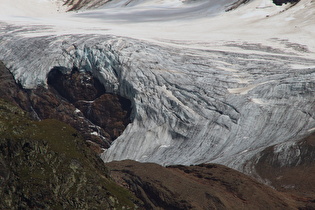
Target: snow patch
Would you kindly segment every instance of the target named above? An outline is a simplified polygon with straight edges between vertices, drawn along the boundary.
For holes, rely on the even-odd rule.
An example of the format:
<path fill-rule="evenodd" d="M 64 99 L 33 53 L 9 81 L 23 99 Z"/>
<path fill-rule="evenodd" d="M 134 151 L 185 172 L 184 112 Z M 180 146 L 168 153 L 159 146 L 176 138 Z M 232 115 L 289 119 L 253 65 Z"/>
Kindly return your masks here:
<path fill-rule="evenodd" d="M 98 132 L 94 131 L 95 132 L 91 132 L 91 135 L 100 136 Z"/>

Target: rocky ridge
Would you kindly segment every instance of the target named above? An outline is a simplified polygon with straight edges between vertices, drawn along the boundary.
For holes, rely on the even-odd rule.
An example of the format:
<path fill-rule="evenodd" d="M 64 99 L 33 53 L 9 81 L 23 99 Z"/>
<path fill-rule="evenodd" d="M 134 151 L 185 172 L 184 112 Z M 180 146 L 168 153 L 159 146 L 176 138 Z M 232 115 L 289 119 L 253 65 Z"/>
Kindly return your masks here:
<path fill-rule="evenodd" d="M 108 171 L 102 162 L 86 145 L 75 129 L 57 120 L 45 120 L 38 122 L 31 121 L 25 112 L 11 104 L 0 99 L 0 197 L 1 195 L 0 205 L 1 209 L 67 209 L 71 208 L 80 209 L 135 209 L 143 205 L 132 194 L 115 184 L 108 175 Z"/>

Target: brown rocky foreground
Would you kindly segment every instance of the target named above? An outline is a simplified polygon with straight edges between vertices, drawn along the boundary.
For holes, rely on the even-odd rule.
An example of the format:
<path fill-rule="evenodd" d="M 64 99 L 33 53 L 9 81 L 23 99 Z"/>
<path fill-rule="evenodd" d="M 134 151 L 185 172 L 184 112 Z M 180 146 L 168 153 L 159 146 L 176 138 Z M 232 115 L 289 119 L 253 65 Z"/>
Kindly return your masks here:
<path fill-rule="evenodd" d="M 308 202 L 291 195 L 279 192 L 239 172 L 221 165 L 213 164 L 204 164 L 193 166 L 177 166 L 163 167 L 159 165 L 151 163 L 141 163 L 129 160 L 123 161 L 107 163 L 106 165 L 110 170 L 111 177 L 120 185 L 128 189 L 144 202 L 146 209 L 312 209 Z"/>

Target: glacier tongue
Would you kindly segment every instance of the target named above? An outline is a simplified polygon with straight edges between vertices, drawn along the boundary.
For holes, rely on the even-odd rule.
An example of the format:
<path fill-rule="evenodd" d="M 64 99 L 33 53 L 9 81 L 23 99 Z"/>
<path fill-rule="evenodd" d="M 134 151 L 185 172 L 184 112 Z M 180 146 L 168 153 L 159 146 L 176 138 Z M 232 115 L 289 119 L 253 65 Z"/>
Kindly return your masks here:
<path fill-rule="evenodd" d="M 22 35 L 28 28 L 21 28 L 21 32 L 11 33 L 1 37 L 0 58 L 9 67 L 15 78 L 26 88 L 34 88 L 39 85 L 46 85 L 47 75 L 53 67 L 58 66 L 68 71 L 75 66 L 81 70 L 90 71 L 98 77 L 108 91 L 117 93 L 131 100 L 133 104 L 132 122 L 123 133 L 101 157 L 105 161 L 131 159 L 148 162 L 155 162 L 163 165 L 176 164 L 193 164 L 209 162 L 217 162 L 241 170 L 247 160 L 268 146 L 294 139 L 308 133 L 309 129 L 315 127 L 314 112 L 315 71 L 314 66 L 315 60 L 288 54 L 269 49 L 271 53 L 266 53 L 264 46 L 257 44 L 248 45 L 247 51 L 235 52 L 224 50 L 214 50 L 190 47 L 163 45 L 127 38 L 108 35 L 87 35 L 37 36 L 31 37 Z M 13 31 L 11 24 L 6 26 L 6 31 Z"/>

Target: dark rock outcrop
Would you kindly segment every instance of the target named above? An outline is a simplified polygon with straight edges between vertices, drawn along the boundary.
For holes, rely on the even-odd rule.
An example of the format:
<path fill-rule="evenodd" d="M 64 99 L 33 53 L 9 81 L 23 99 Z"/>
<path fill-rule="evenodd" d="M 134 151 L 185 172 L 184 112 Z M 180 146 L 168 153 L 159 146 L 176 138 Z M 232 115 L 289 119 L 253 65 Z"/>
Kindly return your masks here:
<path fill-rule="evenodd" d="M 123 131 L 130 122 L 131 103 L 129 100 L 114 94 L 107 94 L 102 84 L 89 72 L 80 72 L 75 68 L 68 74 L 62 73 L 62 69 L 55 68 L 48 74 L 48 83 L 52 88 L 56 90 L 56 94 L 61 96 L 81 111 L 85 118 L 100 128 L 97 133 L 101 132 L 100 135 L 104 136 L 111 141 L 115 140 Z"/>
<path fill-rule="evenodd" d="M 281 6 L 283 4 L 289 3 L 294 4 L 299 2 L 301 0 L 273 0 L 273 3 L 279 6 Z"/>
<path fill-rule="evenodd" d="M 15 106 L 0 99 L 0 209 L 115 209 L 133 209 L 141 207 L 141 203 L 127 191 L 117 185 L 109 178 L 108 171 L 101 160 L 87 147 L 75 129 L 57 120 L 45 120 L 38 122 L 31 121 L 23 111 Z"/>
<path fill-rule="evenodd" d="M 77 101 L 75 104 L 77 108 L 81 110 L 83 114 L 95 124 L 99 126 L 105 130 L 109 134 L 111 139 L 113 140 L 120 136 L 123 131 L 130 121 L 129 119 L 130 111 L 130 101 L 116 95 L 108 94 L 103 94 L 92 102 L 88 101 Z M 122 105 L 122 104 L 127 104 L 125 110 Z"/>
<path fill-rule="evenodd" d="M 15 81 L 12 75 L 9 70 L 5 67 L 3 63 L 0 61 L 0 94 L 1 98 L 6 100 L 16 105 L 19 105 L 22 109 L 27 110 L 29 110 L 30 104 L 27 95 L 26 91 L 21 88 Z"/>
<path fill-rule="evenodd" d="M 108 148 L 111 142 L 121 134 L 130 121 L 129 118 L 131 110 L 131 102 L 128 100 L 117 95 L 105 93 L 105 89 L 98 80 L 93 77 L 90 73 L 84 72 L 80 72 L 75 69 L 70 74 L 63 74 L 60 69 L 54 68 L 49 75 L 48 80 L 49 88 L 40 87 L 32 90 L 25 90 L 17 84 L 16 84 L 12 75 L 1 62 L 0 64 L 0 89 L 1 97 L 18 105 L 23 109 L 30 113 L 33 118 L 38 120 L 47 119 L 56 119 L 64 122 L 72 126 L 80 132 L 84 139 L 90 142 L 94 142 L 93 147 L 97 152 L 101 152 L 101 148 Z"/>
<path fill-rule="evenodd" d="M 75 67 L 69 74 L 63 73 L 61 68 L 55 67 L 50 72 L 48 75 L 48 84 L 54 88 L 62 97 L 66 98 L 69 102 L 73 103 L 77 101 L 83 100 L 88 101 L 92 101 L 100 96 L 105 93 L 105 89 L 101 83 L 96 79 L 88 72 L 80 72 Z"/>

